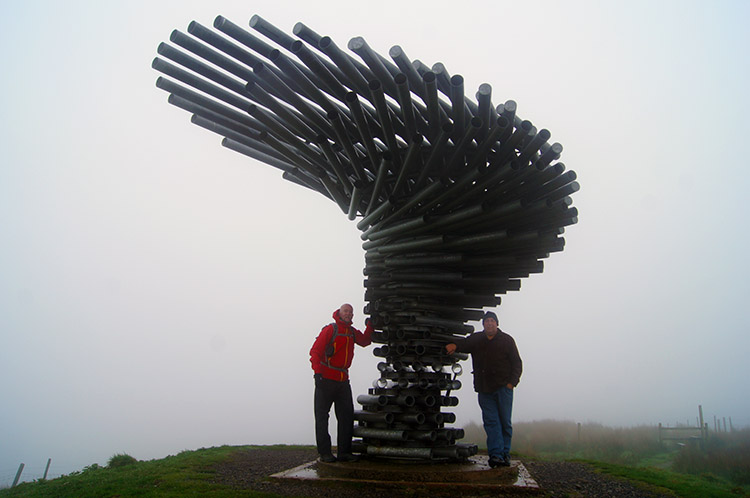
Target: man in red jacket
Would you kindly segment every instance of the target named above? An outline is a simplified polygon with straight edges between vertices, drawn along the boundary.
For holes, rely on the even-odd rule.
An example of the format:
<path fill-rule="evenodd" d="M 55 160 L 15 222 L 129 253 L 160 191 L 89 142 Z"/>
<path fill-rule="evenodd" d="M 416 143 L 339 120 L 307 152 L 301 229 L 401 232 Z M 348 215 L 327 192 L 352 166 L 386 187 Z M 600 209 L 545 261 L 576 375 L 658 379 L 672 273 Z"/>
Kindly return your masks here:
<path fill-rule="evenodd" d="M 341 462 L 355 461 L 356 457 L 351 452 L 354 417 L 352 394 L 347 370 L 351 366 L 355 343 L 363 347 L 371 344 L 372 327 L 369 321 L 364 333 L 352 327 L 353 307 L 349 304 L 344 304 L 333 313 L 334 322 L 324 327 L 316 339 L 310 351 L 310 358 L 315 380 L 314 406 L 316 442 L 321 461 L 328 462 L 343 461 Z M 329 412 L 333 403 L 338 425 L 337 433 L 338 457 L 334 457 L 331 450 L 331 440 L 328 431 Z"/>

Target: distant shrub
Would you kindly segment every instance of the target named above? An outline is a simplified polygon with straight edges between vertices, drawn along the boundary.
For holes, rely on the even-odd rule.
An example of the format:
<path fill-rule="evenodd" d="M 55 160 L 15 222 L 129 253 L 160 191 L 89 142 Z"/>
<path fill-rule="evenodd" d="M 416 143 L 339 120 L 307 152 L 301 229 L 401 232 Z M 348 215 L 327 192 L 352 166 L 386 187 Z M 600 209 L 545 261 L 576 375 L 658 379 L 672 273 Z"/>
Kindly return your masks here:
<path fill-rule="evenodd" d="M 698 475 L 704 475 L 709 473 L 725 477 L 738 484 L 746 485 L 750 483 L 750 430 L 745 429 L 731 433 L 712 433 L 702 449 L 699 444 L 686 445 L 675 458 L 673 468 L 678 471 Z"/>
<path fill-rule="evenodd" d="M 116 454 L 111 457 L 108 462 L 108 467 L 113 468 L 121 467 L 137 463 L 137 460 L 133 457 L 127 454 Z"/>

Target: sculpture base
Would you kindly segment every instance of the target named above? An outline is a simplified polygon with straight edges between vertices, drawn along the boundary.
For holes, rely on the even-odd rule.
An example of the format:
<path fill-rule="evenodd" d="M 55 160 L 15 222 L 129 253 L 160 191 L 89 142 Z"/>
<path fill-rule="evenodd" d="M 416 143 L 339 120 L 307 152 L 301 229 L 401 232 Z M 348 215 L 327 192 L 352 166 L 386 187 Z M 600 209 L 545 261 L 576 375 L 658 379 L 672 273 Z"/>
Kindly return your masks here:
<path fill-rule="evenodd" d="M 512 460 L 510 467 L 489 468 L 488 457 L 484 455 L 476 455 L 461 463 L 418 462 L 407 460 L 363 458 L 356 462 L 342 463 L 324 463 L 317 460 L 273 475 L 271 479 L 289 479 L 324 484 L 329 486 L 368 485 L 386 488 L 408 489 L 413 487 L 452 490 L 456 492 L 479 491 L 507 494 L 524 494 L 541 492 L 540 488 L 520 460 Z"/>

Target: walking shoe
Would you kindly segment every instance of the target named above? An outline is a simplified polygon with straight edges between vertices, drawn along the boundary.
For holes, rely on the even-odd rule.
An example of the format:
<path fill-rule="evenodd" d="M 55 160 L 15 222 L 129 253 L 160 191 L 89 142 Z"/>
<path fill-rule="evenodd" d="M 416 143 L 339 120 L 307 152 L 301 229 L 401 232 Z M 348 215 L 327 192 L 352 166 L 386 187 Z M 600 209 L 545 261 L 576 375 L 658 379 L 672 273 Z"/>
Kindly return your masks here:
<path fill-rule="evenodd" d="M 320 455 L 320 461 L 326 463 L 332 463 L 337 461 L 336 457 L 335 457 L 331 454 L 326 454 L 324 455 Z"/>
<path fill-rule="evenodd" d="M 511 466 L 511 461 L 509 455 L 506 455 L 502 457 L 502 460 L 500 464 L 502 466 L 508 467 Z"/>
<path fill-rule="evenodd" d="M 490 457 L 488 463 L 491 468 L 495 468 L 499 466 L 504 465 L 504 461 L 503 457 L 502 457 L 494 455 Z"/>
<path fill-rule="evenodd" d="M 358 461 L 358 457 L 350 453 L 339 453 L 337 457 L 337 461 L 342 462 L 354 462 Z"/>

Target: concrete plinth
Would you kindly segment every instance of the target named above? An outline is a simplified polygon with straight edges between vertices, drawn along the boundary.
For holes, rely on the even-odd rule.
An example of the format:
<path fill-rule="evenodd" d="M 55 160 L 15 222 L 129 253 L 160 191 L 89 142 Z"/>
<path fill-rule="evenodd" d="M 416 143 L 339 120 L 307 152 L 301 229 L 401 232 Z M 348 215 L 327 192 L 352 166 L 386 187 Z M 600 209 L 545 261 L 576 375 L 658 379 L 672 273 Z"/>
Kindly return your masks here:
<path fill-rule="evenodd" d="M 330 485 L 365 484 L 388 488 L 409 488 L 413 487 L 443 489 L 489 491 L 504 495 L 538 493 L 541 489 L 520 460 L 512 460 L 510 467 L 489 468 L 487 456 L 477 455 L 462 463 L 436 463 L 404 460 L 364 458 L 356 462 L 340 463 L 324 463 L 316 460 L 292 469 L 272 475 L 272 479 L 293 479 Z"/>

